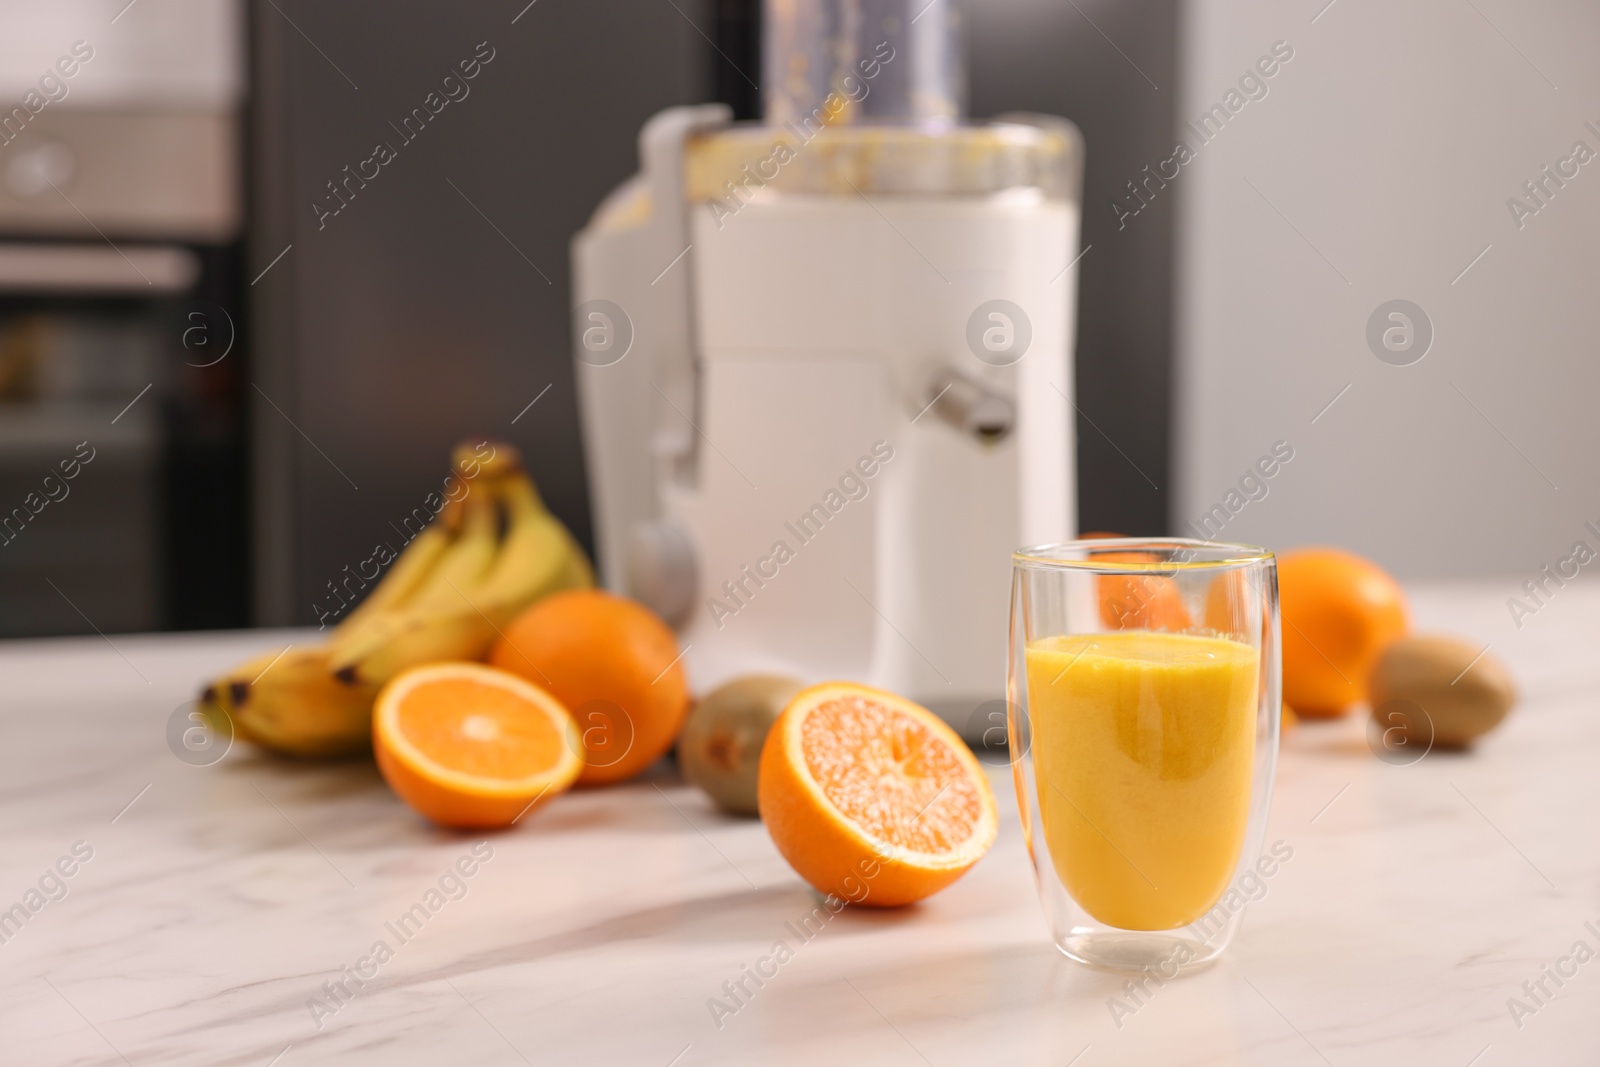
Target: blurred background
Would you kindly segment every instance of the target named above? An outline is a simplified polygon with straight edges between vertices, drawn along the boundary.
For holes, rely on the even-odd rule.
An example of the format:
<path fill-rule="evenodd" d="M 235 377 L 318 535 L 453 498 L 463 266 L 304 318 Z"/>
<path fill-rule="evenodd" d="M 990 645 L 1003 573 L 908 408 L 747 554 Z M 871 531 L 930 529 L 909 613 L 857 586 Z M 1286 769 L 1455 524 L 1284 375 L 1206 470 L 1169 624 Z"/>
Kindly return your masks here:
<path fill-rule="evenodd" d="M 636 132 L 669 104 L 722 100 L 744 118 L 759 114 L 759 2 L 748 0 L 516 0 L 464 3 L 319 4 L 306 0 L 3 0 L 0 10 L 0 628 L 8 636 L 316 623 L 318 602 L 442 480 L 449 447 L 470 435 L 516 442 L 553 510 L 586 542 L 590 523 L 571 362 L 569 241 L 606 194 L 637 168 Z M 1565 555 L 1600 513 L 1584 441 L 1600 376 L 1589 335 L 1600 197 L 1600 76 L 1589 56 L 1600 37 L 1600 8 L 1503 0 L 1188 2 L 992 0 L 966 6 L 971 115 L 1034 111 L 1071 117 L 1088 144 L 1075 380 L 1081 528 L 1349 547 L 1410 578 L 1522 577 Z M 483 63 L 467 95 L 409 137 L 399 126 L 464 58 Z M 350 180 L 381 140 L 402 145 L 376 178 Z M 1288 456 L 1269 480 L 1251 474 L 1261 456 Z"/>

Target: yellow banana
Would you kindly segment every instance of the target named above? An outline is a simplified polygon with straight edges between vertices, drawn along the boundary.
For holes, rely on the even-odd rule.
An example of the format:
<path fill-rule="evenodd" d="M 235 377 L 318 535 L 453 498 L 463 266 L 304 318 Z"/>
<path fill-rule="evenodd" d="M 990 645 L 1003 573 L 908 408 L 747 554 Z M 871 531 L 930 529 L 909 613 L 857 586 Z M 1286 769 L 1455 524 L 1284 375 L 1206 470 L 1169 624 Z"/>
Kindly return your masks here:
<path fill-rule="evenodd" d="M 413 644 L 419 621 L 459 612 L 467 603 L 464 593 L 476 587 L 493 562 L 497 549 L 498 515 L 493 495 L 481 488 L 465 498 L 461 531 L 408 598 L 394 607 L 373 613 L 362 626 L 335 633 L 330 643 L 329 656 L 332 671 L 353 682 L 356 666 L 405 635 L 408 646 Z M 387 680 L 387 676 L 370 678 L 376 685 Z M 459 646 L 453 643 L 446 646 L 452 654 Z M 438 659 L 459 658 L 455 655 L 440 655 Z"/>
<path fill-rule="evenodd" d="M 335 629 L 335 636 L 341 640 L 350 640 L 355 632 L 390 610 L 406 605 L 431 584 L 436 584 L 435 572 L 456 541 L 457 528 L 462 525 L 462 497 L 447 501 L 434 521 L 409 542 L 383 580 Z M 455 450 L 453 461 L 464 473 L 470 462 L 476 462 L 474 453 L 464 443 Z M 458 559 L 452 566 L 471 567 Z M 488 462 L 492 463 L 500 451 L 496 450 Z"/>
<path fill-rule="evenodd" d="M 431 523 L 406 545 L 383 578 L 367 597 L 335 627 L 335 633 L 350 634 L 384 611 L 402 605 L 424 584 L 436 565 L 452 544 L 453 533 L 442 523 Z"/>
<path fill-rule="evenodd" d="M 437 520 L 410 543 L 367 599 L 336 627 L 326 645 L 289 648 L 275 663 L 270 653 L 242 665 L 207 686 L 200 701 L 207 716 L 230 718 L 238 735 L 279 751 L 300 756 L 331 756 L 364 749 L 370 744 L 370 711 L 380 685 L 410 666 L 446 660 L 483 658 L 503 627 L 532 601 L 561 589 L 594 585 L 591 565 L 566 528 L 546 510 L 512 447 L 498 443 L 487 460 L 468 444 L 458 448 L 452 460 L 473 484 L 467 495 L 446 505 Z"/>
<path fill-rule="evenodd" d="M 507 511 L 508 523 L 506 535 L 492 569 L 474 590 L 472 598 L 481 610 L 495 617 L 497 625 L 539 597 L 567 586 L 570 562 L 574 555 L 583 556 L 563 525 L 546 510 L 530 480 L 519 472 L 503 479 L 498 487 L 500 498 Z"/>
<path fill-rule="evenodd" d="M 407 668 L 435 662 L 484 659 L 497 636 L 497 623 L 468 604 L 458 611 L 423 613 L 402 612 L 394 616 L 384 628 L 381 641 L 362 649 L 359 658 L 344 662 L 331 661 L 329 665 L 333 675 L 342 683 L 358 687 L 377 688 Z"/>
<path fill-rule="evenodd" d="M 594 570 L 582 548 L 563 526 L 563 532 L 566 538 L 569 548 L 566 570 L 560 588 L 593 588 L 595 584 Z"/>
<path fill-rule="evenodd" d="M 490 457 L 482 458 L 478 448 L 490 443 L 486 441 L 475 447 L 468 442 L 457 445 L 452 454 L 452 463 L 466 478 L 487 477 L 491 480 L 507 474 L 520 472 L 522 468 L 520 453 L 512 446 L 503 442 L 490 445 Z"/>
<path fill-rule="evenodd" d="M 329 672 L 325 646 L 292 646 L 282 654 L 268 653 L 241 665 L 208 686 L 200 698 L 204 712 L 216 722 L 218 714 L 228 716 L 239 735 L 286 754 L 311 757 L 326 757 L 361 751 L 370 746 L 370 712 L 376 693 L 370 687 L 342 685 Z"/>
<path fill-rule="evenodd" d="M 486 487 L 507 510 L 507 533 L 491 567 L 480 581 L 451 589 L 457 605 L 446 612 L 414 601 L 367 630 L 360 641 L 336 646 L 330 665 L 340 678 L 377 687 L 406 667 L 446 660 L 483 658 L 503 627 L 525 607 L 546 594 L 581 583 L 589 574 L 587 561 L 560 521 L 545 510 L 531 482 L 519 471 L 503 475 Z"/>
<path fill-rule="evenodd" d="M 407 612 L 454 611 L 462 605 L 462 592 L 475 588 L 487 574 L 497 554 L 499 542 L 499 516 L 494 493 L 481 486 L 472 491 L 461 501 L 462 513 L 461 528 L 455 539 L 402 607 Z"/>

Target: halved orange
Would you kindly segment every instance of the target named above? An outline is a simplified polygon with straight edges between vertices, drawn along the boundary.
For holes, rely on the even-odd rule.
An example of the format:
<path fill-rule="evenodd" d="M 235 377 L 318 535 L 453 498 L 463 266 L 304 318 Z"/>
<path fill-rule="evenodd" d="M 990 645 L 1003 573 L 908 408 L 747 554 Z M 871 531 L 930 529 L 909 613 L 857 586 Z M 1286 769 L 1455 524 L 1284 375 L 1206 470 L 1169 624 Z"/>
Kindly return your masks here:
<path fill-rule="evenodd" d="M 503 827 L 570 786 L 582 769 L 582 747 L 574 720 L 566 708 L 546 691 L 516 675 L 480 664 L 451 662 L 414 667 L 393 678 L 377 696 L 373 720 L 373 744 L 378 768 L 395 792 L 414 809 L 437 824 L 460 827 Z"/>
<path fill-rule="evenodd" d="M 858 904 L 888 907 L 920 900 L 956 880 L 984 855 L 995 840 L 998 824 L 994 795 L 977 760 L 952 729 L 926 709 L 894 694 L 855 683 L 831 682 L 804 689 L 791 700 L 766 737 L 758 775 L 759 811 L 779 852 L 816 889 Z"/>

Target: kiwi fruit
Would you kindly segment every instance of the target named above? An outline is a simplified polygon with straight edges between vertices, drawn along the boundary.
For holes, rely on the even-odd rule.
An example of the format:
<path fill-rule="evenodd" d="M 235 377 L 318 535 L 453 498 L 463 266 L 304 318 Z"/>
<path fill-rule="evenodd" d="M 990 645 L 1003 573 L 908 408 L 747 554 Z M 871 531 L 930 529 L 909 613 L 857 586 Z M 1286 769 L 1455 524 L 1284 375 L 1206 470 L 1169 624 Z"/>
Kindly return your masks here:
<path fill-rule="evenodd" d="M 704 791 L 722 810 L 739 815 L 758 815 L 757 774 L 763 744 L 772 725 L 792 697 L 804 687 L 803 681 L 780 675 L 752 674 L 737 677 L 716 688 L 692 708 L 678 742 L 678 756 L 681 769 L 689 781 Z"/>
<path fill-rule="evenodd" d="M 1472 644 L 1451 637 L 1420 635 L 1401 638 L 1391 643 L 1376 661 L 1368 685 L 1374 717 L 1383 714 L 1407 734 L 1406 741 L 1443 749 L 1464 749 L 1503 720 L 1517 700 L 1511 675 L 1501 661 Z"/>

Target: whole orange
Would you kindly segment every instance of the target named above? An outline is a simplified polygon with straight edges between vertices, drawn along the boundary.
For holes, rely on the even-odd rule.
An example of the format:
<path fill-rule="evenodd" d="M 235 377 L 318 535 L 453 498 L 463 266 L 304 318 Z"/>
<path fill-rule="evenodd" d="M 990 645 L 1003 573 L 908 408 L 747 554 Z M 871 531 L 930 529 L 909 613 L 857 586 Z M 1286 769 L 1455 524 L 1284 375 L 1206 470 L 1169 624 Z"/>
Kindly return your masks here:
<path fill-rule="evenodd" d="M 689 688 L 675 634 L 662 620 L 639 603 L 598 590 L 578 589 L 552 594 L 529 607 L 507 627 L 488 658 L 492 665 L 519 675 L 552 693 L 573 714 L 583 747 L 584 767 L 578 778 L 578 785 L 595 785 L 621 781 L 634 776 L 669 751 L 683 724 L 690 704 Z"/>
<path fill-rule="evenodd" d="M 1334 717 L 1366 699 L 1366 681 L 1373 665 L 1385 647 L 1408 630 L 1408 607 L 1398 583 L 1380 567 L 1363 557 L 1339 549 L 1317 547 L 1293 550 L 1278 556 L 1278 573 L 1282 618 L 1283 698 L 1303 717 Z"/>
<path fill-rule="evenodd" d="M 1102 575 L 1097 582 L 1102 624 L 1109 630 L 1144 629 L 1179 632 L 1189 629 L 1192 623 L 1178 585 L 1171 579 L 1157 574 Z M 1109 563 L 1158 563 L 1160 557 L 1154 553 L 1135 551 L 1098 551 L 1091 556 L 1093 561 Z M 1122 539 L 1124 535 L 1107 532 L 1092 532 L 1080 535 L 1080 540 Z"/>

